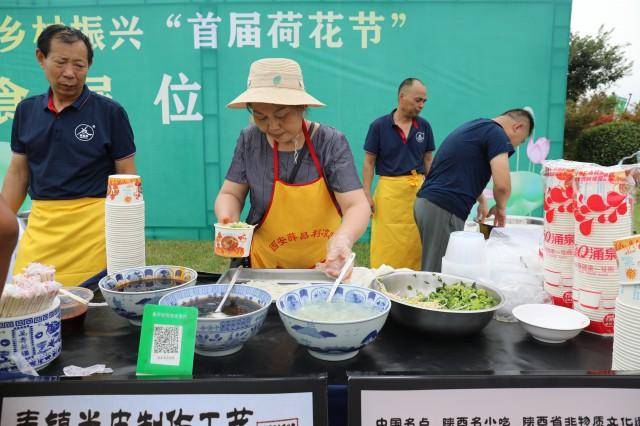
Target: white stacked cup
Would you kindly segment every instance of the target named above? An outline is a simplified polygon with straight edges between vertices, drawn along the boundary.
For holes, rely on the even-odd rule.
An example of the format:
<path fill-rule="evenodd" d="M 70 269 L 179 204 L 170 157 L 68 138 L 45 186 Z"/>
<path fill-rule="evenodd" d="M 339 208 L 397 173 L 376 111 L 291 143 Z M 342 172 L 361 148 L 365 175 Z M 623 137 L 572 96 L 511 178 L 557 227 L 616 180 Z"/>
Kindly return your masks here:
<path fill-rule="evenodd" d="M 613 246 L 613 241 L 632 235 L 632 213 L 633 209 L 631 191 L 629 166 L 604 167 L 593 166 L 577 172 L 575 178 L 576 209 L 575 214 L 574 288 L 579 294 L 574 308 L 588 316 L 591 321 L 588 331 L 604 335 L 612 335 L 614 331 L 615 307 L 615 300 L 619 290 L 619 281 L 616 252 Z"/>
<path fill-rule="evenodd" d="M 640 370 L 640 240 L 640 234 L 630 237 L 614 241 L 618 263 L 618 272 L 620 287 L 615 306 L 616 312 L 614 333 L 612 370 Z"/>
<path fill-rule="evenodd" d="M 574 218 L 573 213 L 575 204 L 573 194 L 573 181 L 576 171 L 589 165 L 585 163 L 573 162 L 562 160 L 553 160 L 544 162 L 542 172 L 544 184 L 544 207 L 543 250 L 544 288 L 551 297 L 553 304 L 566 307 L 573 307 L 573 265 L 574 243 Z"/>
<path fill-rule="evenodd" d="M 109 274 L 128 268 L 145 266 L 145 206 L 142 194 L 140 175 L 111 175 L 108 179 L 108 188 L 105 206 L 105 221 L 107 264 L 107 270 Z"/>

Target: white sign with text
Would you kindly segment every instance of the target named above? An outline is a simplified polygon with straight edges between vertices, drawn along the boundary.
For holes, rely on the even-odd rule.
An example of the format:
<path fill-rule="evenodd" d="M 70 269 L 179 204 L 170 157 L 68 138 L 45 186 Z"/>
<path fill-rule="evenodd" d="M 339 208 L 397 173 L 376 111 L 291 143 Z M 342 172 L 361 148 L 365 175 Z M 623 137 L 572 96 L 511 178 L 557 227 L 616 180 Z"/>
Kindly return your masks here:
<path fill-rule="evenodd" d="M 296 426 L 313 424 L 313 393 L 298 393 L 266 394 L 174 394 L 152 395 L 79 395 L 24 397 L 9 397 L 3 399 L 0 425 L 93 425 L 150 425 L 161 424 L 170 425 L 241 426 L 248 425 L 271 426 Z"/>
<path fill-rule="evenodd" d="M 499 388 L 497 389 L 446 389 L 424 390 L 363 390 L 361 394 L 361 417 L 363 426 L 402 426 L 411 424 L 417 426 L 640 426 L 640 389 L 606 388 Z"/>

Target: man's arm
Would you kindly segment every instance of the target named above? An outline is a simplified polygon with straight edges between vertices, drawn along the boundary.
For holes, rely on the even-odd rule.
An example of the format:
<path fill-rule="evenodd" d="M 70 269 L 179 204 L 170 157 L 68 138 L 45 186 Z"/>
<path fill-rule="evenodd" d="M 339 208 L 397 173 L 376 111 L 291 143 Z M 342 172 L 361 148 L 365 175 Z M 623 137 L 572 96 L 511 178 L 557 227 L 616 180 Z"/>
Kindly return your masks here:
<path fill-rule="evenodd" d="M 115 161 L 115 168 L 117 174 L 128 174 L 137 175 L 137 169 L 135 164 L 134 155 Z"/>
<path fill-rule="evenodd" d="M 429 172 L 433 161 L 433 151 L 427 151 L 424 155 L 423 159 L 424 167 L 424 173 L 425 177 Z"/>
<path fill-rule="evenodd" d="M 24 201 L 26 197 L 29 183 L 29 173 L 27 156 L 22 154 L 13 153 L 4 181 L 2 188 L 2 194 L 9 208 L 16 214 Z"/>
<path fill-rule="evenodd" d="M 489 216 L 494 214 L 495 218 L 494 225 L 500 227 L 505 225 L 506 221 L 506 209 L 508 200 L 511 192 L 511 188 L 509 164 L 508 153 L 503 153 L 498 155 L 497 155 L 490 161 L 490 165 L 492 173 L 493 185 L 493 193 L 496 204 L 491 209 L 489 212 Z"/>
<path fill-rule="evenodd" d="M 374 202 L 372 198 L 371 191 L 372 182 L 373 182 L 375 162 L 377 156 L 366 151 L 363 166 L 363 186 L 364 192 L 371 209 L 372 214 L 375 208 Z"/>
<path fill-rule="evenodd" d="M 18 239 L 19 231 L 17 220 L 15 214 L 11 210 L 1 195 L 0 196 L 0 293 L 1 295 L 6 279 L 7 275 L 12 272 L 8 270 L 10 265 L 12 255 Z"/>

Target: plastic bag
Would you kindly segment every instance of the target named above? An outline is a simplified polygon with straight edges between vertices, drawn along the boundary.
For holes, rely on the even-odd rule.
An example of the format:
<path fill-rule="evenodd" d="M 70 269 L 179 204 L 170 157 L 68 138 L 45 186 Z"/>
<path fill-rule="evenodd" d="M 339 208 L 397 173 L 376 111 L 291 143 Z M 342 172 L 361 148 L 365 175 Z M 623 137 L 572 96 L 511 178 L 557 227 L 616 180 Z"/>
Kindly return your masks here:
<path fill-rule="evenodd" d="M 529 303 L 549 303 L 550 299 L 543 286 L 543 269 L 542 262 L 538 254 L 543 231 L 542 226 L 529 225 L 531 226 L 508 226 L 504 228 L 494 228 L 487 243 L 487 255 L 490 265 L 490 278 L 489 283 L 501 291 L 505 298 L 505 304 L 496 313 L 496 319 L 508 322 L 517 321 L 510 311 L 516 306 Z"/>

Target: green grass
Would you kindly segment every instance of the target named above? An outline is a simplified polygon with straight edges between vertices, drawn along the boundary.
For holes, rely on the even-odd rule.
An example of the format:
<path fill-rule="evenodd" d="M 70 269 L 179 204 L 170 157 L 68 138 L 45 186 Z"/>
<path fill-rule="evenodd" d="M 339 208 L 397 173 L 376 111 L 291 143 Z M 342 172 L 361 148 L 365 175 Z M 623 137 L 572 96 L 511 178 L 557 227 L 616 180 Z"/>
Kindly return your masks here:
<path fill-rule="evenodd" d="M 159 265 L 164 264 L 184 266 L 203 272 L 219 273 L 223 272 L 229 268 L 229 260 L 221 257 L 215 256 L 213 252 L 213 241 L 158 240 L 146 240 L 146 257 L 148 265 Z M 358 266 L 369 266 L 369 242 L 365 243 L 357 243 L 354 247 L 354 252 L 356 252 L 356 261 Z"/>
<path fill-rule="evenodd" d="M 167 264 L 183 266 L 189 267 L 198 271 L 216 273 L 221 273 L 229 268 L 229 260 L 214 255 L 212 241 L 192 241 L 170 240 L 147 240 L 146 245 L 146 252 L 147 264 L 152 265 Z M 369 267 L 369 242 L 360 242 L 355 245 L 353 249 L 356 253 L 356 265 Z M 636 202 L 634 214 L 634 229 L 636 233 L 640 233 L 640 202 Z"/>

